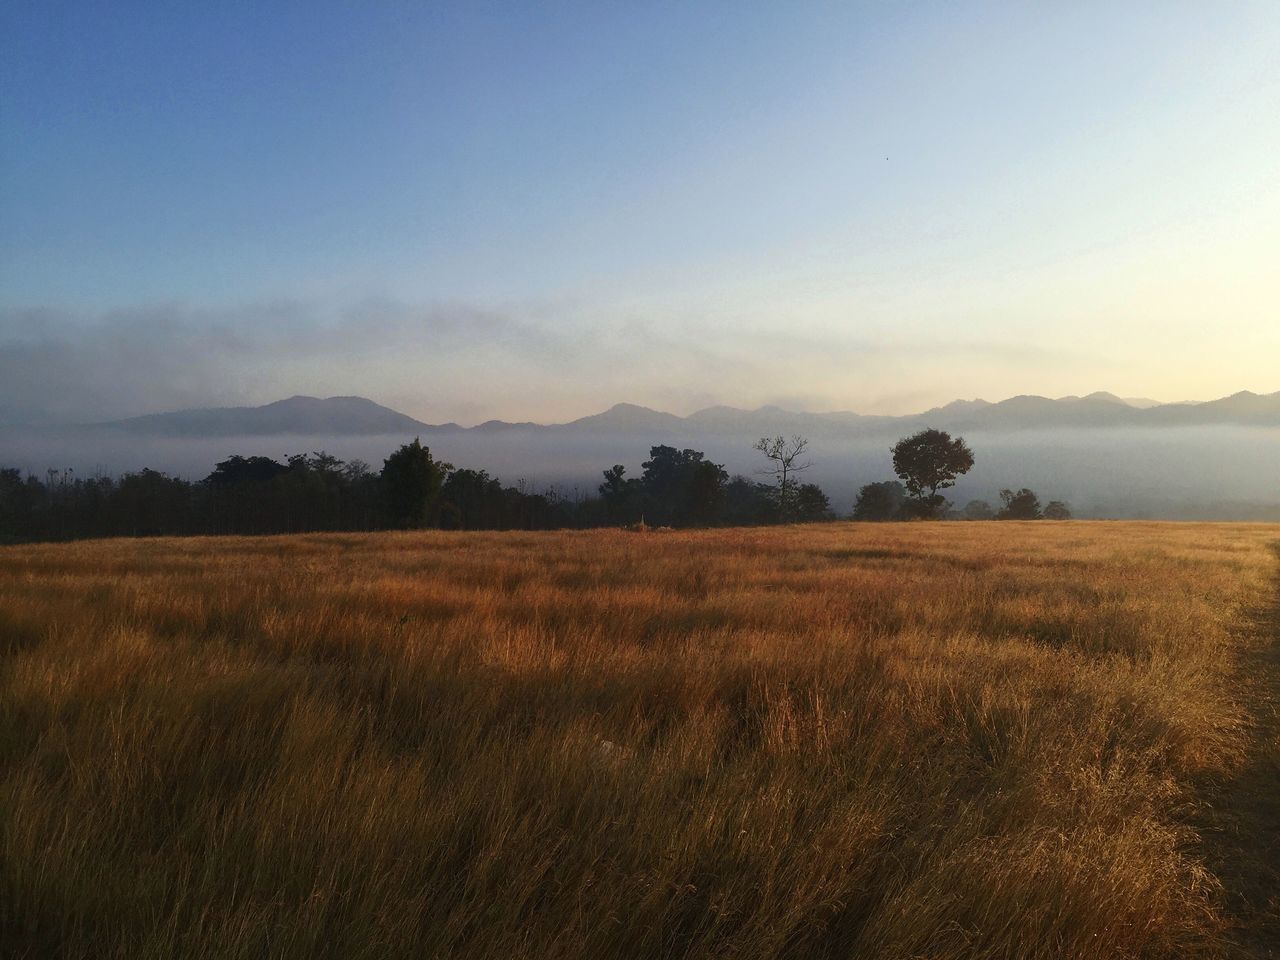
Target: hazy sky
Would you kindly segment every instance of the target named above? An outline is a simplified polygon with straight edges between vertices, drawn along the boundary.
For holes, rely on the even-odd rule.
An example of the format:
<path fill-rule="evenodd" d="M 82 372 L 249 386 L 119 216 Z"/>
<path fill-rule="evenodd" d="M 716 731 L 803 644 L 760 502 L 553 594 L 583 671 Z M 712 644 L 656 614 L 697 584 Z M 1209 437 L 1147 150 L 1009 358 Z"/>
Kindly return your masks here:
<path fill-rule="evenodd" d="M 682 413 L 714 402 L 905 413 L 958 397 L 1113 392 L 1175 400 L 1280 389 L 1280 6 L 1275 3 L 866 4 L 353 2 L 160 4 L 4 2 L 0 21 L 0 418 L 90 419 L 210 403 L 262 402 L 294 393 L 366 395 L 428 420 L 565 419 L 626 399 Z"/>

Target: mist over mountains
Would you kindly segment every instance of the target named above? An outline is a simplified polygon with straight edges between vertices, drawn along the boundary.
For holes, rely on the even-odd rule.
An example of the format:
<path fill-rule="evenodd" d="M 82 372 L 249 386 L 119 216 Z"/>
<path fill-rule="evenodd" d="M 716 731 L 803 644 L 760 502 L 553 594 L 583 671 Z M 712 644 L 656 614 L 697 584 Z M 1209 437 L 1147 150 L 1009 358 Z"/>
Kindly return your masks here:
<path fill-rule="evenodd" d="M 594 491 L 604 469 L 621 462 L 633 476 L 655 443 L 699 449 L 734 473 L 750 475 L 761 466 L 751 442 L 764 435 L 801 434 L 811 439 L 814 465 L 805 478 L 824 487 L 838 511 L 847 511 L 860 484 L 893 477 L 888 449 L 897 438 L 928 425 L 962 433 L 976 452 L 977 466 L 949 493 L 956 504 L 975 498 L 994 501 L 1000 487 L 1030 486 L 1045 498 L 1069 500 L 1078 516 L 1189 519 L 1280 519 L 1280 394 L 1241 392 L 1209 402 L 1159 404 L 1103 393 L 1057 398 L 1019 396 L 998 402 L 959 400 L 921 413 L 902 416 L 868 416 L 850 412 L 806 413 L 769 406 L 754 410 L 715 405 L 684 417 L 627 403 L 567 423 L 545 424 L 490 421 L 469 427 L 425 422 L 360 397 L 294 397 L 261 406 L 193 409 L 78 426 L 0 428 L 0 463 L 40 474 L 50 468 L 114 474 L 148 467 L 191 478 L 204 477 L 217 461 L 231 454 L 276 456 L 322 449 L 345 459 L 364 459 L 376 468 L 397 445 L 417 435 L 441 457 L 460 466 L 487 469 L 507 482 L 556 487 L 567 496 Z"/>
<path fill-rule="evenodd" d="M 750 434 L 782 430 L 810 433 L 833 429 L 877 430 L 924 424 L 949 429 L 997 428 L 1018 430 L 1050 427 L 1197 426 L 1221 424 L 1280 427 L 1280 392 L 1264 395 L 1244 391 L 1203 403 L 1161 403 L 1145 400 L 1126 400 L 1105 391 L 1056 399 L 1024 394 L 1001 401 L 957 400 L 921 413 L 899 416 L 870 416 L 849 412 L 808 413 L 767 406 L 752 410 L 723 406 L 708 407 L 684 417 L 628 403 L 619 403 L 603 412 L 560 424 L 513 423 L 496 419 L 468 428 L 453 422 L 431 425 L 361 397 L 294 397 L 257 407 L 206 408 L 155 414 L 92 425 L 100 429 L 121 430 L 135 435 L 193 437 L 282 434 L 350 435 L 393 434 L 412 430 L 451 433 L 465 431 L 493 432 L 514 429 L 564 431 L 700 430 Z"/>

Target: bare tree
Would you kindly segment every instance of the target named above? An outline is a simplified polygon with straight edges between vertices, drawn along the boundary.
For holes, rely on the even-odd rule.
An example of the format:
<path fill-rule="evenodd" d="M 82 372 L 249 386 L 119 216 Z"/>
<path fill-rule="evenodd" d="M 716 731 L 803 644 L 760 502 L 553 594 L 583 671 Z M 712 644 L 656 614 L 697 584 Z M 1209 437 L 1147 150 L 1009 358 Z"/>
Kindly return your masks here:
<path fill-rule="evenodd" d="M 772 462 L 772 466 L 756 472 L 774 477 L 778 485 L 779 518 L 785 522 L 790 516 L 790 504 L 792 491 L 796 482 L 793 476 L 813 466 L 811 461 L 796 462 L 805 454 L 809 441 L 805 437 L 794 435 L 789 439 L 782 436 L 761 438 L 753 445 L 753 449 L 763 454 Z"/>

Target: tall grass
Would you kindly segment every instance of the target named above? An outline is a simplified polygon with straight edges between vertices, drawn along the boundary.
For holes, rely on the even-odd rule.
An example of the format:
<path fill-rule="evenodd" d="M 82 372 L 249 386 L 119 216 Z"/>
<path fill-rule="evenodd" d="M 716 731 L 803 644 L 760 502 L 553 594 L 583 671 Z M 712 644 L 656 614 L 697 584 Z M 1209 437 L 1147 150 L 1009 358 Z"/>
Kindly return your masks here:
<path fill-rule="evenodd" d="M 1227 939 L 1222 892 L 1194 830 L 1197 781 L 1231 776 L 1249 746 L 1234 676 L 1243 641 L 1238 613 L 1269 590 L 1275 526 L 1042 523 L 847 525 L 679 533 L 421 534 L 99 542 L 0 549 L 0 951 L 31 957 L 851 958 L 1216 957 Z"/>

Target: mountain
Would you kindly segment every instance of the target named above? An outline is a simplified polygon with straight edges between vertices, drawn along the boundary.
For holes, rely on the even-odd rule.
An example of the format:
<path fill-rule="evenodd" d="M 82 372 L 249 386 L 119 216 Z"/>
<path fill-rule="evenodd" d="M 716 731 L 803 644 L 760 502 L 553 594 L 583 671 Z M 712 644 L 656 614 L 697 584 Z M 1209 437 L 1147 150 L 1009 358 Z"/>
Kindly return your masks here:
<path fill-rule="evenodd" d="M 637 430 L 660 430 L 678 427 L 684 422 L 684 418 L 629 403 L 619 403 L 601 413 L 580 418 L 565 424 L 555 426 L 563 428 L 573 428 L 595 432 L 605 431 L 630 432 Z"/>
<path fill-rule="evenodd" d="M 297 396 L 258 407 L 196 409 L 137 417 L 96 426 L 141 436 L 174 437 L 264 436 L 275 435 L 354 436 L 464 433 L 483 435 L 551 430 L 559 434 L 604 435 L 652 435 L 654 439 L 695 434 L 738 436 L 797 433 L 818 435 L 895 433 L 930 426 L 953 430 L 1021 431 L 1060 428 L 1158 427 L 1223 425 L 1280 426 L 1280 392 L 1264 395 L 1244 391 L 1208 402 L 1147 405 L 1104 392 L 1055 399 L 1026 394 L 999 401 L 958 400 L 916 415 L 871 416 L 848 412 L 807 413 L 766 406 L 751 410 L 722 406 L 709 407 L 683 417 L 630 403 L 618 403 L 606 411 L 561 424 L 511 423 L 495 419 L 466 429 L 455 423 L 430 425 L 361 397 L 320 398 Z"/>
<path fill-rule="evenodd" d="M 1065 426 L 1113 426 L 1133 424 L 1141 420 L 1142 412 L 1114 395 L 1100 392 L 1081 397 L 1067 397 L 1056 399 L 1033 395 L 1021 395 L 997 402 L 959 407 L 952 405 L 933 412 L 938 425 L 957 428 L 982 427 L 1005 429 L 1020 429 Z"/>
<path fill-rule="evenodd" d="M 364 398 L 354 396 L 322 398 L 296 396 L 261 406 L 195 409 L 142 416 L 96 425 L 137 435 L 176 437 L 250 436 L 283 434 L 351 436 L 412 433 L 418 431 L 436 432 L 462 429 L 456 424 L 430 425 Z"/>
<path fill-rule="evenodd" d="M 683 417 L 624 402 L 595 415 L 560 424 L 489 422 L 465 428 L 453 423 L 432 425 L 358 397 L 294 397 L 264 406 L 180 411 L 88 426 L 0 426 L 0 465 L 41 474 L 53 464 L 83 476 L 124 473 L 146 467 L 198 480 L 229 454 L 277 458 L 307 448 L 378 466 L 398 444 L 419 436 L 440 459 L 540 489 L 553 486 L 566 497 L 594 493 L 606 466 L 622 463 L 634 477 L 652 445 L 663 444 L 700 450 L 731 473 L 755 478 L 762 465 L 752 443 L 762 436 L 801 435 L 810 438 L 813 466 L 804 478 L 821 485 L 841 512 L 848 510 L 860 485 L 893 477 L 890 449 L 897 439 L 929 426 L 962 434 L 976 452 L 978 464 L 949 494 L 957 504 L 977 497 L 993 503 L 1000 488 L 1028 486 L 1047 500 L 1066 499 L 1079 516 L 1280 520 L 1280 395 L 1244 391 L 1208 402 L 1138 405 L 1107 393 L 1055 398 L 1027 395 L 992 402 L 970 398 L 905 416 L 873 416 L 847 412 L 806 413 L 769 405 L 752 410 L 716 405 Z"/>
<path fill-rule="evenodd" d="M 1254 426 L 1272 426 L 1280 424 L 1280 392 L 1267 395 L 1261 395 L 1245 390 L 1226 397 L 1193 405 L 1181 404 L 1167 404 L 1144 411 L 1150 418 L 1150 422 L 1159 424 L 1192 422 L 1203 424 L 1236 424 Z"/>

